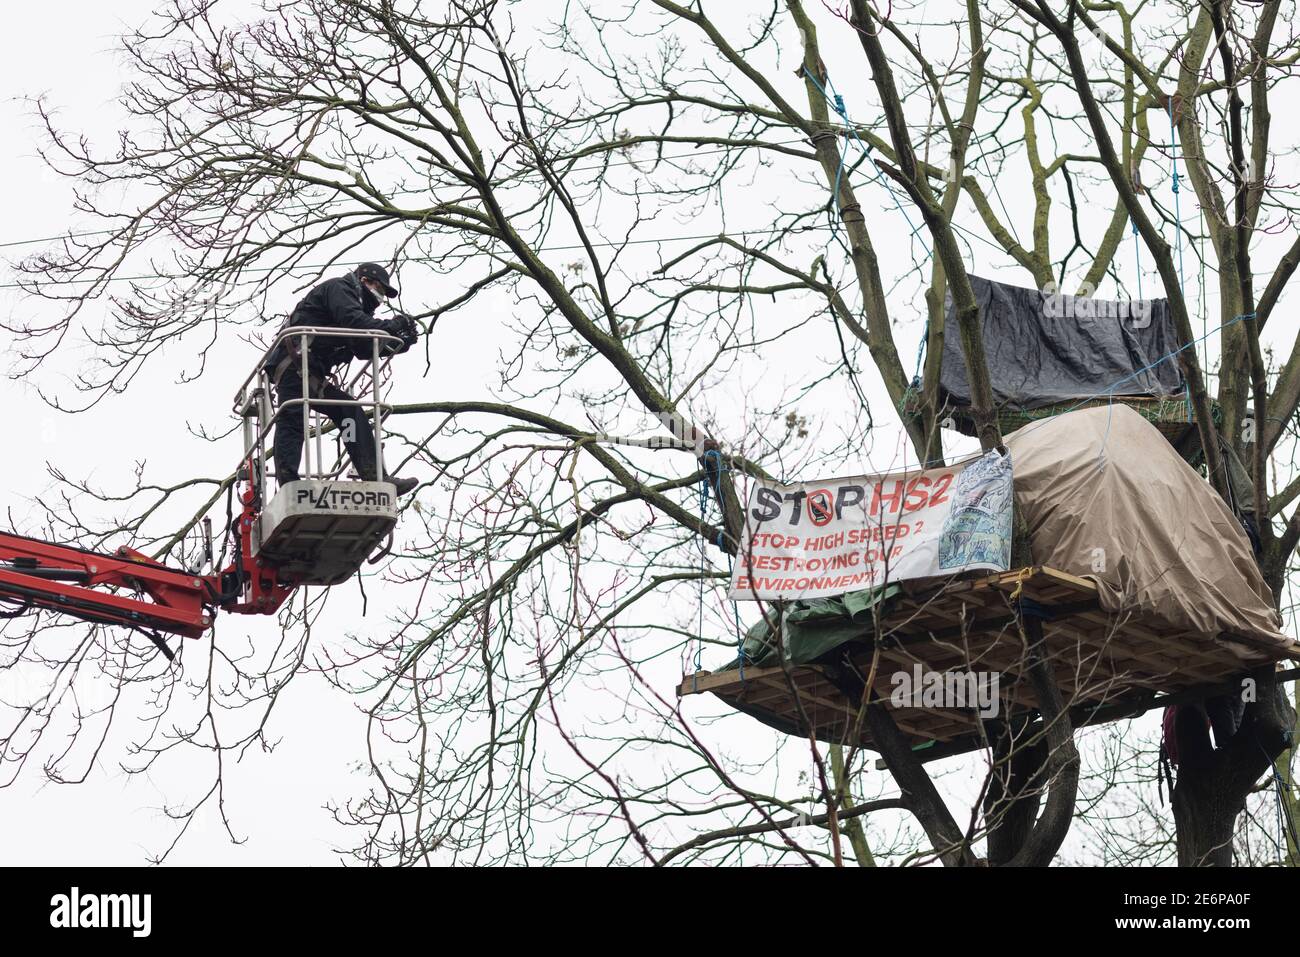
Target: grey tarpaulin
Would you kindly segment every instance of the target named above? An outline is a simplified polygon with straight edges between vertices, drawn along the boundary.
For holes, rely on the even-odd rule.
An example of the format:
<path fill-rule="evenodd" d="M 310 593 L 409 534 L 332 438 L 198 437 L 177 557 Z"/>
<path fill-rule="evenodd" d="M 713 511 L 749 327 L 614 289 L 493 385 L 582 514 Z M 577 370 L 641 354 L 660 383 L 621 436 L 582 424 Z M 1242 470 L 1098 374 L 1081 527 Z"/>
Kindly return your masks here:
<path fill-rule="evenodd" d="M 1183 392 L 1183 379 L 1174 358 L 1146 368 L 1179 348 L 1167 300 L 1115 301 L 1052 294 L 970 277 L 979 306 L 985 351 L 996 406 L 1032 409 L 1061 401 L 1105 394 L 1164 396 Z M 940 379 L 942 398 L 958 406 L 970 405 L 970 390 L 956 315 L 949 295 Z"/>

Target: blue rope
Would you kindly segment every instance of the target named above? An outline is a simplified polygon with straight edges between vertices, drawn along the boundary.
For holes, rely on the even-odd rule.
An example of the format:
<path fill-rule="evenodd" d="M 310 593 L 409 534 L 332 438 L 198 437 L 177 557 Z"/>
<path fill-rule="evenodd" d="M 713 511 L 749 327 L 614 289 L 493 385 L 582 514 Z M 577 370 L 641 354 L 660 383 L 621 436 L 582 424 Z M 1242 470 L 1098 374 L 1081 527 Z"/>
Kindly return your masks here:
<path fill-rule="evenodd" d="M 1119 386 L 1166 361 L 1176 358 L 1181 352 L 1206 340 L 1212 335 L 1238 322 L 1255 317 L 1255 312 L 1239 315 L 1170 352 L 1158 358 L 1150 364 L 1115 382 L 1102 391 L 1081 397 L 1075 404 L 1052 416 L 1038 420 L 1024 427 L 1020 432 L 1027 434 L 1044 424 L 1050 418 L 1055 418 L 1076 410 L 1088 402 L 1102 398 L 1113 398 L 1113 393 Z M 917 466 L 923 468 L 940 464 L 957 464 L 940 458 L 918 463 Z M 976 458 L 986 453 L 980 451 L 958 460 L 958 462 Z"/>
<path fill-rule="evenodd" d="M 1112 395 L 1116 388 L 1165 362 L 1178 356 L 1182 352 L 1208 337 L 1209 333 L 1203 336 L 1193 340 L 1159 358 L 1129 375 L 1113 383 L 1102 392 L 1086 397 L 1077 405 L 1066 411 L 1072 411 L 1084 402 L 1094 399 Z M 1245 319 L 1254 317 L 1254 312 L 1240 315 L 1218 327 L 1216 332 Z"/>
<path fill-rule="evenodd" d="M 704 458 L 706 462 L 704 477 L 705 488 L 702 493 L 704 497 L 704 501 L 707 502 L 707 495 L 709 476 L 707 464 L 712 459 L 717 478 L 712 488 L 715 494 L 721 495 L 721 479 L 722 473 L 726 467 L 719 451 L 712 449 L 704 452 Z M 702 510 L 702 519 L 704 514 Z"/>
<path fill-rule="evenodd" d="M 840 151 L 833 197 L 836 213 L 840 215 L 832 216 L 832 240 L 839 226 L 839 221 L 842 217 L 842 206 L 840 198 L 840 193 L 843 176 L 847 160 L 849 143 L 847 131 L 844 135 L 844 144 Z M 838 93 L 835 94 L 834 107 L 847 128 L 848 120 L 843 99 Z"/>
<path fill-rule="evenodd" d="M 1290 843 L 1283 824 L 1283 813 L 1285 796 L 1282 780 L 1274 764 L 1272 768 L 1274 781 L 1277 786 L 1277 793 L 1276 812 L 1279 841 L 1278 845 L 1279 857 L 1279 863 L 1283 862 L 1283 853 Z"/>
<path fill-rule="evenodd" d="M 888 192 L 896 208 L 902 215 L 909 227 L 909 239 L 917 237 L 921 227 L 913 222 L 905 207 L 901 203 L 895 190 L 885 179 L 883 172 L 872 156 L 872 148 L 858 134 L 856 125 L 849 118 L 843 97 L 836 91 L 832 80 L 827 76 L 827 84 L 830 89 L 830 94 L 814 74 L 805 69 L 803 73 L 812 83 L 843 122 L 845 146 L 841 151 L 836 177 L 834 195 L 836 213 L 840 212 L 840 187 L 846 164 L 850 136 L 857 142 L 864 156 L 871 164 L 874 171 L 873 181 L 881 182 Z M 929 326 L 928 316 L 918 350 L 917 363 L 912 382 L 908 386 L 907 393 L 914 392 L 919 385 L 921 369 L 928 341 Z M 931 256 L 928 244 L 922 239 L 927 259 Z M 839 224 L 832 222 L 833 233 Z M 902 404 L 907 405 L 906 393 Z"/>
<path fill-rule="evenodd" d="M 1181 236 L 1180 176 L 1177 164 L 1177 132 L 1173 112 L 1173 102 L 1171 96 L 1168 107 L 1171 136 L 1171 166 L 1175 213 L 1175 242 L 1178 253 L 1179 290 L 1182 294 L 1185 289 L 1184 263 Z M 1068 411 L 1072 410 L 1091 398 L 1099 398 L 1103 395 L 1111 395 L 1119 386 L 1179 354 L 1186 349 L 1208 338 L 1210 333 L 1206 332 L 1200 339 L 1194 340 L 1113 384 L 1103 393 L 1085 399 Z M 1136 221 L 1132 221 L 1138 280 L 1139 299 L 1142 299 L 1140 246 Z M 1193 421 L 1192 406 L 1190 398 L 1190 385 L 1185 387 L 1186 418 L 1188 422 Z M 1253 312 L 1238 316 L 1219 327 L 1217 331 L 1235 323 L 1254 316 Z"/>
<path fill-rule="evenodd" d="M 874 159 L 871 146 L 862 140 L 856 129 L 856 125 L 850 120 L 842 97 L 835 89 L 833 82 L 828 79 L 830 94 L 810 71 L 804 70 L 804 76 L 809 79 L 831 107 L 841 118 L 845 127 L 844 132 L 846 141 L 851 136 L 861 148 L 865 157 L 870 161 L 875 173 L 872 180 L 882 182 L 890 194 L 895 206 L 908 223 L 910 236 L 917 236 L 920 227 L 914 224 L 899 200 L 897 194 L 885 179 L 882 171 Z M 842 151 L 840 166 L 840 172 L 844 169 L 846 151 Z M 836 200 L 838 205 L 839 172 L 837 173 Z"/>

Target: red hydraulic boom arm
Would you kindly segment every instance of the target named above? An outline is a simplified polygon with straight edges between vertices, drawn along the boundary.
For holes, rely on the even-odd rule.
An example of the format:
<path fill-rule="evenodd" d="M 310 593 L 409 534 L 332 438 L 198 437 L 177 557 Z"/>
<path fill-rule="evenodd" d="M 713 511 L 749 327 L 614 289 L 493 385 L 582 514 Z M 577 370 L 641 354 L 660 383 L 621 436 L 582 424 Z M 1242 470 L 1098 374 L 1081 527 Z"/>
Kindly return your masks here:
<path fill-rule="evenodd" d="M 233 561 L 224 571 L 201 576 L 167 566 L 125 545 L 110 555 L 0 532 L 0 618 L 13 618 L 36 609 L 46 609 L 94 622 L 142 629 L 169 658 L 173 656 L 158 632 L 198 639 L 211 627 L 217 610 L 248 614 L 274 614 L 294 591 L 297 583 L 282 580 L 275 570 L 252 558 L 251 533 L 256 514 L 251 486 L 241 497 L 244 506 L 237 529 L 238 550 Z"/>

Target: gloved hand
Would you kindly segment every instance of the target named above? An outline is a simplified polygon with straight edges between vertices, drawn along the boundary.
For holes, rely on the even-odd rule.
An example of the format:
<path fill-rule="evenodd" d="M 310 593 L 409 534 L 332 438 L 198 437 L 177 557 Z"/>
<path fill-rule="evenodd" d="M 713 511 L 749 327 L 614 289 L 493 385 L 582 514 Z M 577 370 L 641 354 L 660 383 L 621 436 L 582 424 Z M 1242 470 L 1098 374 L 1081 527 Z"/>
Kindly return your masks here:
<path fill-rule="evenodd" d="M 419 340 L 420 332 L 418 324 L 411 317 L 399 313 L 393 319 L 388 321 L 386 332 L 402 340 L 402 345 L 398 345 L 390 342 L 384 343 L 383 350 L 385 355 L 394 355 L 401 354 L 407 351 Z"/>
<path fill-rule="evenodd" d="M 402 323 L 402 328 L 398 335 L 404 340 L 408 348 L 418 342 L 421 332 L 419 325 L 412 317 L 401 313 L 399 317 Z"/>

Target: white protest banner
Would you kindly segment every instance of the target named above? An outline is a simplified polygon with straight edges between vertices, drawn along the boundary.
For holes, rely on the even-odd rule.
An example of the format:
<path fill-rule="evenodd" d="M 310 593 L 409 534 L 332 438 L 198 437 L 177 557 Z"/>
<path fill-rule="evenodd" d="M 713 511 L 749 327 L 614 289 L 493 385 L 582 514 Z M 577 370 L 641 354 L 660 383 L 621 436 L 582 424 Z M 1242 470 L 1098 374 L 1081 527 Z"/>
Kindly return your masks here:
<path fill-rule="evenodd" d="M 758 481 L 751 488 L 740 549 L 734 565 L 729 595 L 733 600 L 830 597 L 891 582 L 976 570 L 1005 571 L 1009 567 L 1012 529 L 1012 478 L 1010 457 L 992 451 L 967 463 L 929 470 L 782 485 Z"/>

